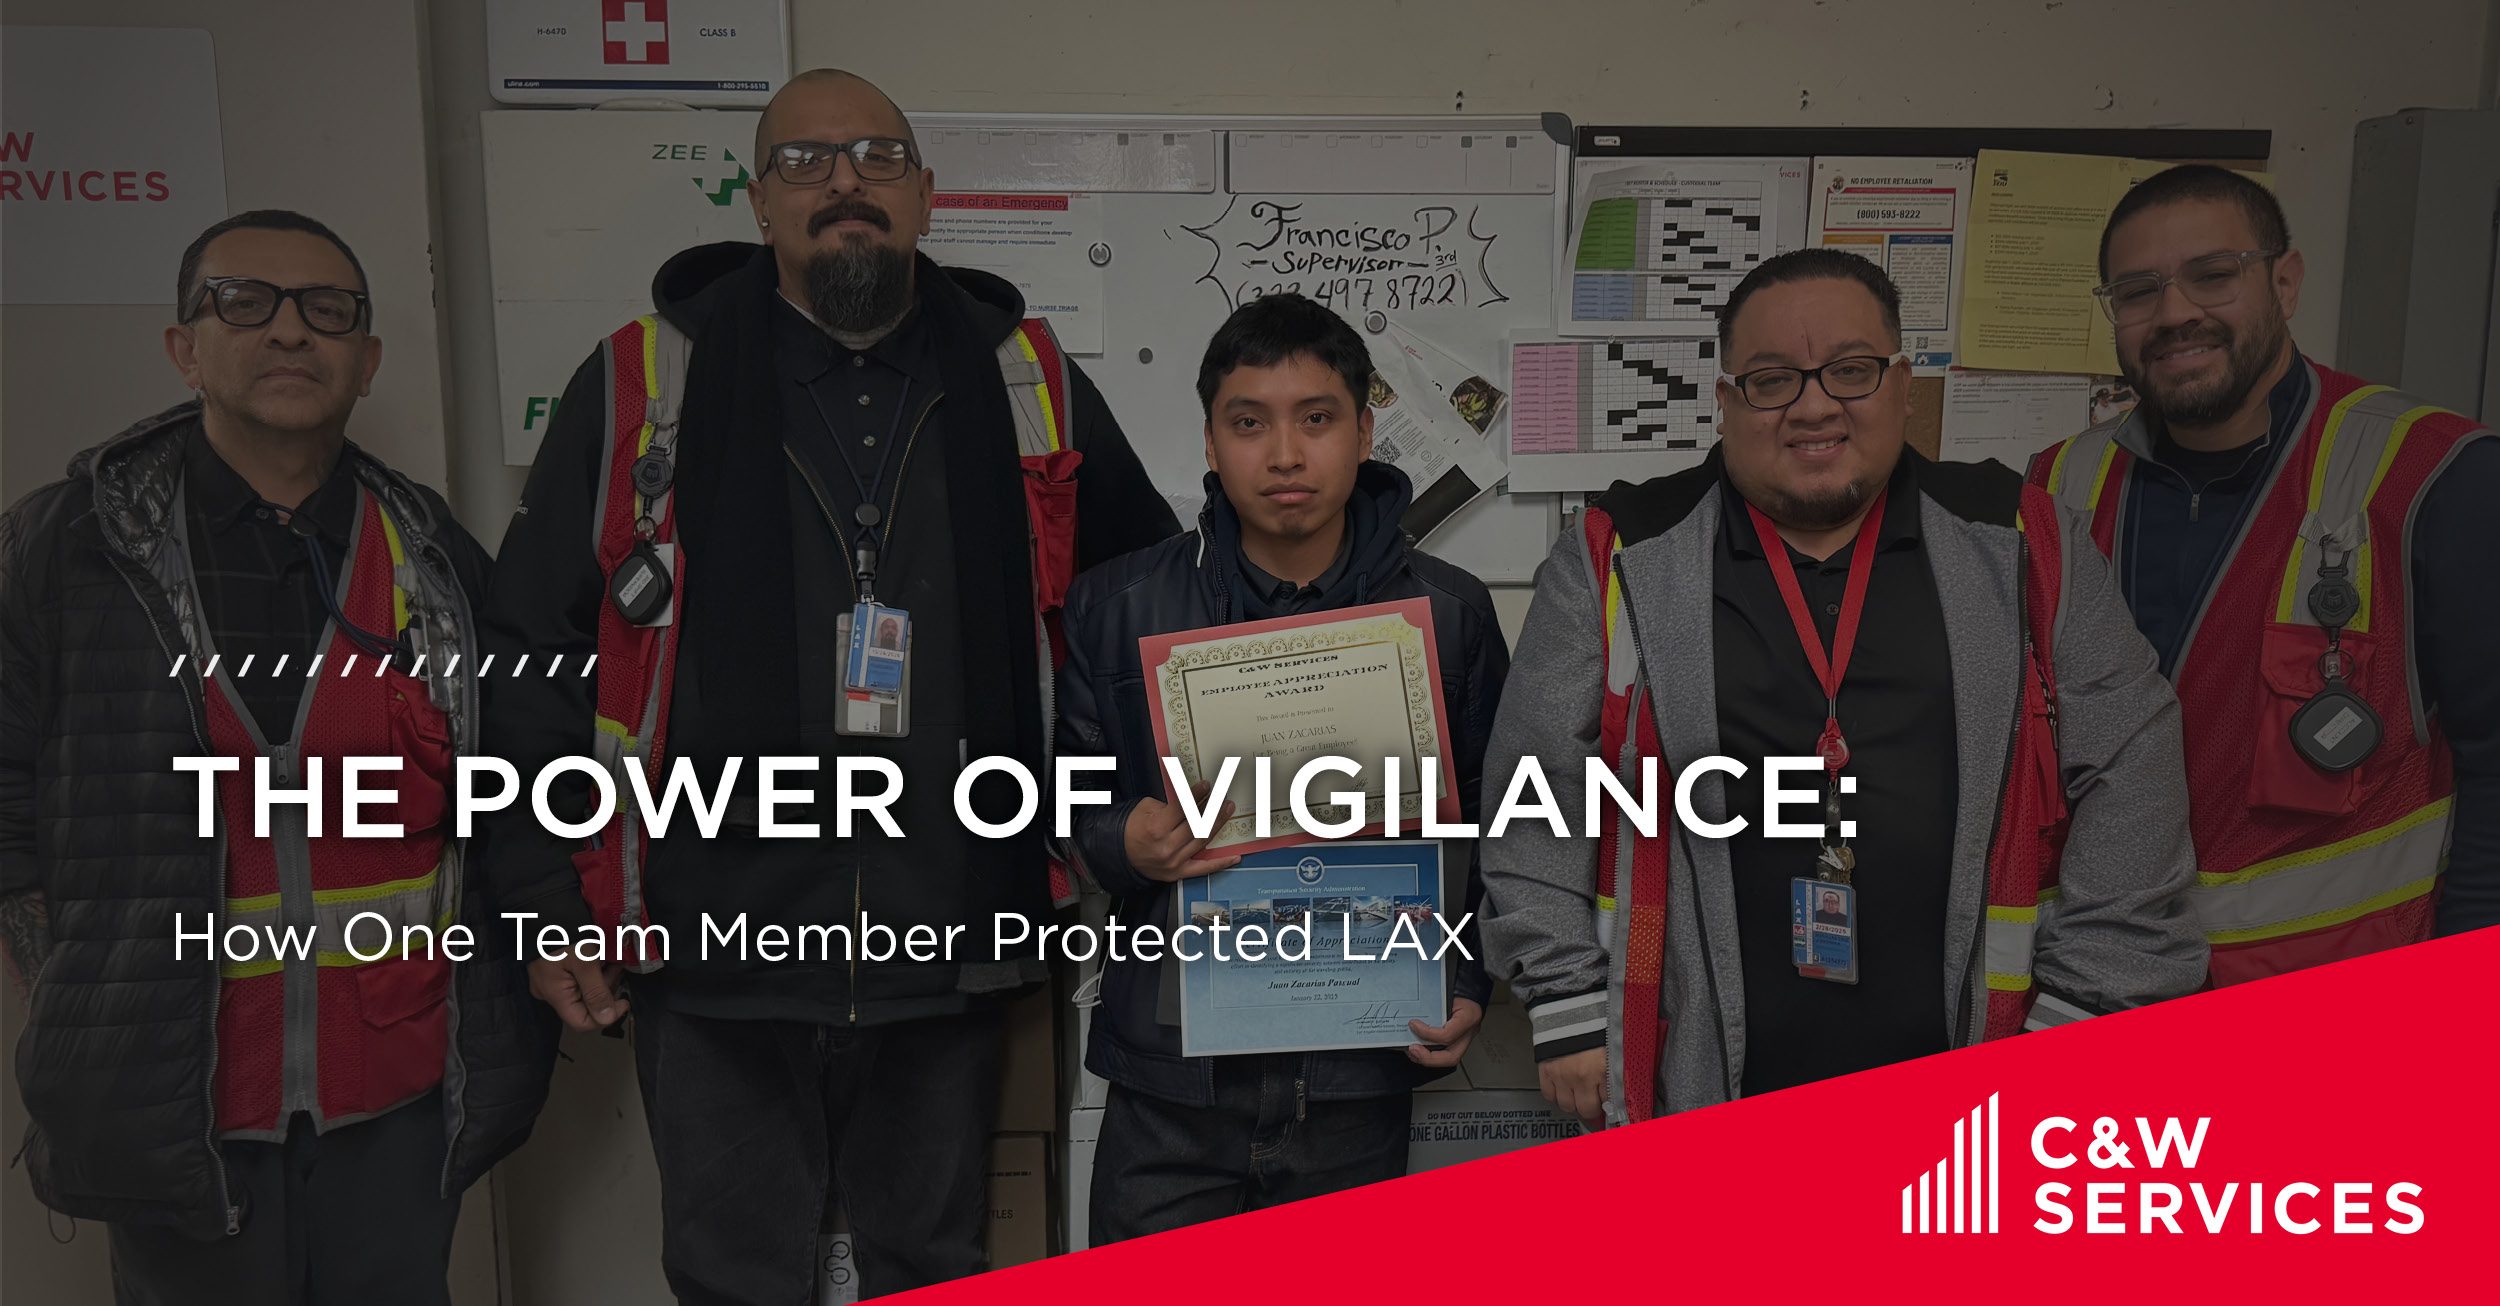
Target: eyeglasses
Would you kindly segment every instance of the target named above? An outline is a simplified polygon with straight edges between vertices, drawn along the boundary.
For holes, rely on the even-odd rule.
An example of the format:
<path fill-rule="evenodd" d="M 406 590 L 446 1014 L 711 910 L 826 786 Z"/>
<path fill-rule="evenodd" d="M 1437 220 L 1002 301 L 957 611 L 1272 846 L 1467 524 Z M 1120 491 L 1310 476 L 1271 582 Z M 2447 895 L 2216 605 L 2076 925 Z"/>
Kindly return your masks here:
<path fill-rule="evenodd" d="M 363 292 L 329 286 L 285 288 L 258 279 L 239 277 L 205 278 L 201 290 L 181 320 L 186 325 L 196 320 L 204 309 L 212 308 L 220 321 L 235 327 L 258 327 L 271 321 L 284 301 L 294 299 L 303 322 L 315 332 L 335 336 L 351 335 L 366 323 L 370 300 Z"/>
<path fill-rule="evenodd" d="M 2175 283 L 2191 303 L 2202 308 L 2218 308 L 2236 301 L 2241 292 L 2244 271 L 2251 260 L 2274 260 L 2283 250 L 2252 250 L 2210 254 L 2187 261 L 2171 277 L 2148 273 L 2120 278 L 2094 288 L 2093 293 L 2114 325 L 2131 326 L 2151 319 L 2157 313 L 2167 288 Z"/>
<path fill-rule="evenodd" d="M 782 180 L 797 185 L 820 184 L 832 176 L 837 158 L 847 153 L 859 178 L 868 181 L 890 181 L 900 179 L 919 163 L 915 146 L 903 139 L 873 137 L 842 143 L 792 141 L 773 146 L 768 153 L 765 170 L 768 175 L 778 174 Z"/>
<path fill-rule="evenodd" d="M 1814 379 L 1827 396 L 1838 401 L 1866 397 L 1881 388 L 1887 369 L 1903 359 L 1872 356 L 1849 356 L 1829 362 L 1817 368 L 1766 367 L 1728 378 L 1750 407 L 1760 410 L 1779 410 L 1790 406 L 1802 396 L 1807 380 Z"/>

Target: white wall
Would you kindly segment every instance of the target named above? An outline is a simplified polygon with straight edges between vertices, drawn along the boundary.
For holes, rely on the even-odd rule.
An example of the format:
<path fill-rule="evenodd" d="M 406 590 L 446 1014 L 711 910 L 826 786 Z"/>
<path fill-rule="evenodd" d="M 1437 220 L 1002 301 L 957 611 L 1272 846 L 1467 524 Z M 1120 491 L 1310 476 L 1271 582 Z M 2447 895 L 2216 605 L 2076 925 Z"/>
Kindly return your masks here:
<path fill-rule="evenodd" d="M 7 24 L 206 28 L 214 43 L 227 196 L 231 209 L 292 208 L 322 219 L 355 248 L 371 280 L 376 332 L 385 341 L 385 360 L 372 393 L 351 423 L 350 436 L 422 482 L 441 485 L 445 466 L 442 382 L 431 266 L 420 14 L 413 4 L 261 0 L 204 5 L 183 0 L 8 0 Z M 168 297 L 162 306 L 9 306 L 0 310 L 0 504 L 61 476 L 71 454 L 188 395 L 162 350 L 162 328 L 171 321 L 171 259 L 161 271 Z"/>

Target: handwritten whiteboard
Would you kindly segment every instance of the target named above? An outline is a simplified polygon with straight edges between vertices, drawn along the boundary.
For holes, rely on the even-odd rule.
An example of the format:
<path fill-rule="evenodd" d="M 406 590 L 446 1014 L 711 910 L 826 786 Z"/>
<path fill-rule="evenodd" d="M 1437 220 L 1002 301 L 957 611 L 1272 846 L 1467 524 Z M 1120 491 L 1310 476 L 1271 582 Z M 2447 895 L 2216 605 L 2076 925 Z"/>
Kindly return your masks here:
<path fill-rule="evenodd" d="M 1094 194 L 1101 210 L 1102 353 L 1080 355 L 1158 487 L 1185 509 L 1199 501 L 1205 467 L 1196 371 L 1208 337 L 1239 302 L 1281 289 L 1303 292 L 1338 310 L 1381 351 L 1393 321 L 1505 384 L 1509 337 L 1552 325 L 1570 152 L 1535 118 L 1317 119 L 921 114 L 914 121 L 940 190 Z M 603 334 L 646 306 L 649 277 L 670 254 L 703 240 L 755 239 L 743 193 L 755 115 L 737 112 L 502 111 L 483 114 L 489 193 L 510 198 L 489 210 L 507 463 L 527 463 L 544 428 L 547 403 Z M 1493 583 L 1526 583 L 1560 526 L 1556 496 L 1493 494 L 1480 499 L 1436 530 L 1423 546 Z M 1485 434 L 1496 451 L 1508 448 L 1500 417 Z M 1235 175 L 1261 183 L 1257 190 L 1235 191 Z"/>

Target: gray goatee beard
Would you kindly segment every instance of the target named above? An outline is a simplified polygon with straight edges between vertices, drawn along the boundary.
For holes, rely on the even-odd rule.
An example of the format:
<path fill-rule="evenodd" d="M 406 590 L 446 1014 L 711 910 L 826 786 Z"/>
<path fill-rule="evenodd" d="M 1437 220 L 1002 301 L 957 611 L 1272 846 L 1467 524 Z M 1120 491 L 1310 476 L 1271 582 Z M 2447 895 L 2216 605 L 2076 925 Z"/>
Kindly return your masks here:
<path fill-rule="evenodd" d="M 902 318 L 912 302 L 912 259 L 904 252 L 883 244 L 862 242 L 816 253 L 807 264 L 807 282 L 811 309 L 821 327 L 838 334 L 859 335 L 881 333 Z"/>

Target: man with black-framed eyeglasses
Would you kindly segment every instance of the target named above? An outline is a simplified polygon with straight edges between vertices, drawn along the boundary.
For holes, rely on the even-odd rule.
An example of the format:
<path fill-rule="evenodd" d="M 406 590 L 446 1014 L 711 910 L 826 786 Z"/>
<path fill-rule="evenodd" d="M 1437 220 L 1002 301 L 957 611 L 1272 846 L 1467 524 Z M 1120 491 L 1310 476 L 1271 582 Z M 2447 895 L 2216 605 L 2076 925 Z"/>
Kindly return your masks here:
<path fill-rule="evenodd" d="M 1040 925 L 1068 882 L 1029 825 L 1023 835 L 985 840 L 967 831 L 950 802 L 966 760 L 1003 755 L 1049 775 L 1064 592 L 1078 570 L 1176 535 L 1178 527 L 1099 392 L 1011 283 L 985 272 L 943 267 L 920 253 L 937 185 L 908 120 L 883 92 L 854 74 L 821 68 L 792 78 L 760 115 L 748 191 L 760 239 L 684 250 L 662 267 L 652 287 L 657 312 L 614 332 L 574 376 L 536 459 L 499 563 L 488 625 L 506 654 L 597 653 L 597 673 L 501 685 L 491 729 L 495 753 L 532 768 L 560 755 L 598 756 L 660 774 L 685 759 L 710 791 L 728 762 L 750 758 L 731 788 L 720 838 L 649 838 L 618 823 L 587 847 L 549 834 L 526 811 L 493 827 L 492 874 L 516 911 L 613 932 L 607 958 L 545 957 L 531 963 L 534 989 L 577 1030 L 611 1027 L 628 1009 L 660 1180 L 662 1266 L 679 1302 L 803 1301 L 815 1279 L 817 1238 L 838 1205 L 847 1210 L 865 1295 L 880 1295 L 981 1271 L 988 1222 L 983 1193 L 1008 1003 L 1047 974 L 1036 949 L 1002 956 L 969 941 L 946 957 L 875 956 L 866 929 L 988 940 L 999 917 Z M 905 781 L 889 815 L 901 839 L 874 822 L 819 840 L 763 838 L 753 757 L 812 759 L 831 809 L 831 776 L 848 759 L 890 761 Z M 697 948 L 707 923 L 844 931 L 843 955 L 802 947 L 803 958 Z M 677 942 L 666 959 L 630 954 L 631 990 L 619 991 L 625 926 L 659 925 Z M 1012 809 L 1003 775 L 973 787 L 973 803 L 991 820 Z M 779 818 L 853 828 L 781 806 Z"/>
<path fill-rule="evenodd" d="M 2115 207 L 2102 234 L 2100 304 L 2114 326 L 2119 365 L 2139 398 L 2132 412 L 2041 453 L 2030 476 L 2083 518 L 2181 700 L 2202 887 L 2193 900 L 2212 946 L 2212 981 L 2226 985 L 2500 922 L 2500 682 L 2488 669 L 2500 632 L 2489 560 L 2500 548 L 2500 442 L 2484 424 L 2304 358 L 2291 337 L 2306 272 L 2278 201 L 2259 181 L 2215 166 L 2186 164 L 2146 178 Z"/>
<path fill-rule="evenodd" d="M 1517 827 L 1482 846 L 1493 967 L 1527 1003 L 1545 1095 L 1593 1125 L 1620 1124 L 1821 1079 L 2187 993 L 2202 980 L 2206 952 L 2182 898 L 2193 882 L 2175 706 L 2089 543 L 2007 467 L 1929 462 L 1904 441 L 1912 399 L 1895 286 L 1876 264 L 1836 250 L 1804 249 L 1770 258 L 1745 275 L 1718 313 L 1720 442 L 1699 468 L 1607 491 L 1560 540 L 1540 572 L 1485 764 L 1489 780 L 1536 756 L 1565 811 L 1587 800 L 1579 758 L 1605 756 L 1632 793 L 1653 762 L 1662 794 L 1695 759 L 1729 757 L 1741 769 L 1692 778 L 1693 805 L 1715 828 L 1642 831 L 1623 821 L 1596 842 Z M 1806 836 L 1774 838 L 1765 826 L 1774 784 Z M 1805 758 L 1801 769 L 1769 775 L 1770 758 Z"/>
<path fill-rule="evenodd" d="M 32 493 L 0 522 L 0 944 L 30 1003 L 17 1069 L 33 1125 L 25 1152 L 35 1192 L 52 1210 L 105 1223 L 118 1303 L 446 1303 L 449 1249 L 463 1190 L 527 1135 L 553 1063 L 553 1022 L 537 1020 L 517 957 L 380 948 L 373 939 L 460 925 L 487 940 L 496 919 L 445 812 L 456 759 L 479 752 L 478 626 L 489 559 L 441 500 L 349 441 L 346 429 L 382 358 L 362 266 L 338 234 L 301 213 L 263 209 L 213 224 L 181 256 L 166 354 L 196 396 L 78 455 L 67 479 Z M 399 826 L 401 838 L 349 837 L 341 788 L 348 759 L 396 758 L 390 803 L 364 805 L 363 820 Z M 255 775 L 276 789 L 313 791 L 315 804 L 256 812 Z M 177 760 L 204 757 L 227 768 L 212 779 L 176 770 Z"/>

